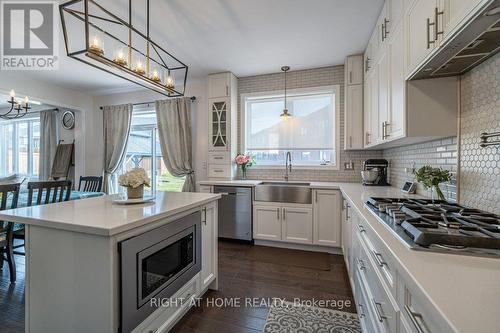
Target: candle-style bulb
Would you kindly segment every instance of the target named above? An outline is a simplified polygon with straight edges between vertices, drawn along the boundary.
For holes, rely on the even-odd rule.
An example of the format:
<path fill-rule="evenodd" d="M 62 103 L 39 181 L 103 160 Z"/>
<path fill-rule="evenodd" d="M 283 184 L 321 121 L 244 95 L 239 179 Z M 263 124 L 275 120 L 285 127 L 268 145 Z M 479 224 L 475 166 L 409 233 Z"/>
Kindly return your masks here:
<path fill-rule="evenodd" d="M 25 106 L 27 106 L 29 102 L 29 100 L 28 96 L 25 96 L 24 101 Z"/>
<path fill-rule="evenodd" d="M 12 89 L 10 92 L 10 96 L 11 98 L 15 98 L 16 95 L 14 90 Z"/>

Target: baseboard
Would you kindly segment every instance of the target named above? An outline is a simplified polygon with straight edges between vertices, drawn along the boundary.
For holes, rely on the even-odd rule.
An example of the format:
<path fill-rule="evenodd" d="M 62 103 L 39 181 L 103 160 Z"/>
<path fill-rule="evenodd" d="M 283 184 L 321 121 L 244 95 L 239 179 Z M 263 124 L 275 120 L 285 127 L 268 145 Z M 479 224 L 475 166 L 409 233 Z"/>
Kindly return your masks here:
<path fill-rule="evenodd" d="M 254 243 L 255 245 L 273 247 L 292 249 L 298 250 L 318 252 L 324 252 L 338 255 L 342 255 L 343 253 L 341 248 L 333 247 L 321 246 L 317 245 L 299 244 L 282 242 L 278 242 L 263 240 L 255 240 Z"/>

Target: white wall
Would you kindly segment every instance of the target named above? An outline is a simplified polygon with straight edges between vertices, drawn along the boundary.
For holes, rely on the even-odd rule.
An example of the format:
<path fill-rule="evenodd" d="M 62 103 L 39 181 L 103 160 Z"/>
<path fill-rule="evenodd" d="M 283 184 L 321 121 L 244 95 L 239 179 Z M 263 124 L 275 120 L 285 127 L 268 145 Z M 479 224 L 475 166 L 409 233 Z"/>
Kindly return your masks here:
<path fill-rule="evenodd" d="M 76 117 L 76 124 L 73 134 L 76 141 L 75 148 L 75 161 L 76 163 L 75 172 L 76 180 L 80 175 L 87 174 L 89 168 L 87 156 L 92 148 L 87 141 L 93 137 L 91 125 L 95 122 L 93 108 L 93 98 L 89 95 L 85 94 L 59 86 L 36 80 L 28 79 L 18 71 L 11 72 L 7 71 L 0 71 L 0 92 L 7 94 L 12 88 L 20 95 L 27 95 L 32 99 L 51 105 L 74 110 Z M 67 133 L 62 133 L 66 137 Z"/>
<path fill-rule="evenodd" d="M 201 180 L 206 179 L 206 160 L 207 158 L 208 118 L 207 83 L 205 79 L 202 81 L 197 81 L 187 85 L 185 96 L 195 96 L 196 100 L 192 105 L 193 154 L 193 158 L 196 180 Z M 91 159 L 96 164 L 89 169 L 103 170 L 97 168 L 102 167 L 103 162 L 102 125 L 102 112 L 99 108 L 102 106 L 123 104 L 130 103 L 143 103 L 166 99 L 167 97 L 148 90 L 138 90 L 140 91 L 126 92 L 94 97 L 94 116 L 95 134 L 89 141 L 96 151 L 88 153 L 86 157 Z"/>

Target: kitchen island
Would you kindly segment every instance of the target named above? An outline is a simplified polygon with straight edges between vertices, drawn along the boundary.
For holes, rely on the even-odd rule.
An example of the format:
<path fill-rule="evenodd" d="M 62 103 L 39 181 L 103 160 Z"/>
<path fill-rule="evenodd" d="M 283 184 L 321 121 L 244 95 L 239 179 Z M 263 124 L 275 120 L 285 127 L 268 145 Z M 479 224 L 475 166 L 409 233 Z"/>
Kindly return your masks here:
<path fill-rule="evenodd" d="M 172 303 L 167 306 L 158 306 L 163 299 L 178 298 L 188 300 L 201 295 L 209 288 L 217 289 L 217 202 L 221 195 L 201 193 L 159 193 L 154 202 L 136 205 L 118 205 L 112 202 L 117 196 L 107 196 L 47 205 L 22 208 L 0 212 L 0 220 L 26 224 L 26 267 L 25 332 L 138 332 L 147 331 L 164 332 L 171 328 L 189 309 L 190 301 Z M 166 266 L 170 266 L 171 271 L 165 272 Z M 131 249 L 137 249 L 137 253 L 130 253 Z M 173 265 L 163 265 L 166 261 Z"/>

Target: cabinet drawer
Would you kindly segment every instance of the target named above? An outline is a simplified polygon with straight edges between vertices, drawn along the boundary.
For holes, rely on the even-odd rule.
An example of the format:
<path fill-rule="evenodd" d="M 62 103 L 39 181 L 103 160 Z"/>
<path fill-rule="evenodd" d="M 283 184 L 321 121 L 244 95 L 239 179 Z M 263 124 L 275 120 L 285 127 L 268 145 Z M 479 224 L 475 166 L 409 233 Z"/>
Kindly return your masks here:
<path fill-rule="evenodd" d="M 398 320 L 399 312 L 395 300 L 391 297 L 381 281 L 368 255 L 367 250 L 364 245 L 361 244 L 359 248 L 359 253 L 356 265 L 362 284 L 366 287 L 365 289 L 370 291 L 370 295 L 368 295 L 368 302 L 374 316 L 374 320 L 373 320 L 382 332 L 387 332 L 396 333 L 398 328 Z"/>
<path fill-rule="evenodd" d="M 209 152 L 208 157 L 208 163 L 211 164 L 229 164 L 230 162 L 230 156 L 229 152 Z"/>
<path fill-rule="evenodd" d="M 213 178 L 230 178 L 231 176 L 231 165 L 230 165 L 209 164 L 208 167 L 208 177 Z"/>
<path fill-rule="evenodd" d="M 361 279 L 358 271 L 353 271 L 355 289 L 358 291 L 355 297 L 356 301 L 358 317 L 361 325 L 362 331 L 368 333 L 373 333 L 377 332 L 376 326 L 374 324 L 374 316 L 371 308 L 367 297 L 367 293 L 361 284 Z"/>
<path fill-rule="evenodd" d="M 396 295 L 396 264 L 392 256 L 388 251 L 385 246 L 380 240 L 372 231 L 365 220 L 360 218 L 358 221 L 357 229 L 357 233 L 366 247 L 369 255 L 373 261 L 376 269 L 389 289 L 390 292 L 395 299 Z"/>
<path fill-rule="evenodd" d="M 407 326 L 411 329 L 410 333 L 451 332 L 455 331 L 447 324 L 444 318 L 440 316 L 438 311 L 436 311 L 434 307 L 426 296 L 419 291 L 416 286 L 405 284 L 407 283 L 401 283 L 401 298 L 404 300 L 400 301 L 401 311 L 401 317 L 407 322 Z"/>

